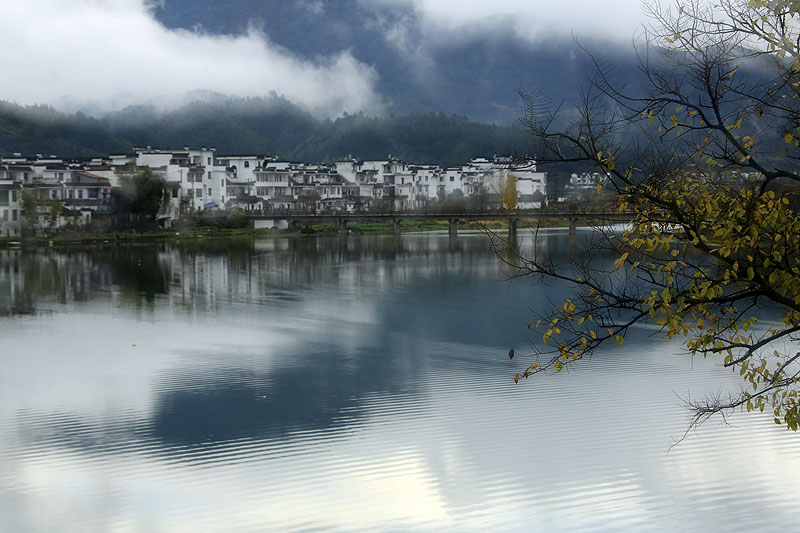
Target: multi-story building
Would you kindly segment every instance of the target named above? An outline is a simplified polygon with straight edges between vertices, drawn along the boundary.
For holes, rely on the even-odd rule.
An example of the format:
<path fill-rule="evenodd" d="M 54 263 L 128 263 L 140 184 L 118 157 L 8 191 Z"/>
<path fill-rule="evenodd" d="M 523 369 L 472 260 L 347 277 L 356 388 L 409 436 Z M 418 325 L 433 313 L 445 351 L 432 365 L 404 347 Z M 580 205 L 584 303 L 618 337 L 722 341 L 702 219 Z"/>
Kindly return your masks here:
<path fill-rule="evenodd" d="M 109 179 L 86 171 L 73 171 L 69 173 L 69 178 L 63 183 L 62 198 L 64 206 L 71 211 L 79 211 L 83 212 L 90 211 L 96 213 L 106 213 L 110 211 L 111 201 L 111 184 Z"/>
<path fill-rule="evenodd" d="M 19 235 L 20 231 L 21 203 L 21 185 L 4 177 L 8 175 L 8 170 L 0 165 L 0 236 L 14 236 Z"/>

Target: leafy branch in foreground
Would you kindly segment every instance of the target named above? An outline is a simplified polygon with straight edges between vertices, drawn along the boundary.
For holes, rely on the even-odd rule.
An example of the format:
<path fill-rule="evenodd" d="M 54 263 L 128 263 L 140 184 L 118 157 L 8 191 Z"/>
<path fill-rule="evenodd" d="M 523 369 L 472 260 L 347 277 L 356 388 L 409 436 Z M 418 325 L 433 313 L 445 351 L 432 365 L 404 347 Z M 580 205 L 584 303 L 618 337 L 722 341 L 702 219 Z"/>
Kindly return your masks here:
<path fill-rule="evenodd" d="M 534 95 L 522 94 L 525 112 L 522 120 L 543 147 L 537 162 L 592 162 L 608 177 L 607 183 L 617 191 L 619 212 L 633 212 L 632 226 L 619 233 L 606 228 L 595 235 L 582 259 L 566 266 L 535 255 L 509 261 L 519 275 L 561 280 L 573 286 L 573 296 L 528 325 L 542 334 L 541 343 L 534 344 L 534 360 L 513 378 L 517 381 L 538 373 L 559 372 L 590 355 L 598 346 L 609 341 L 622 344 L 631 327 L 638 325 L 656 326 L 667 337 L 681 336 L 689 353 L 720 357 L 722 365 L 738 371 L 744 381 L 740 393 L 689 403 L 694 410 L 693 426 L 718 413 L 724 415 L 734 408 L 772 410 L 776 422 L 796 431 L 800 423 L 800 241 L 798 150 L 800 143 L 800 43 L 798 2 L 727 0 L 716 6 L 695 0 L 665 11 L 658 3 L 648 6 L 655 23 L 645 31 L 643 43 L 638 49 L 646 90 L 630 95 L 616 87 L 596 57 L 597 69 L 580 107 L 568 120 L 542 107 Z M 613 265 L 601 258 L 603 251 L 614 253 Z"/>

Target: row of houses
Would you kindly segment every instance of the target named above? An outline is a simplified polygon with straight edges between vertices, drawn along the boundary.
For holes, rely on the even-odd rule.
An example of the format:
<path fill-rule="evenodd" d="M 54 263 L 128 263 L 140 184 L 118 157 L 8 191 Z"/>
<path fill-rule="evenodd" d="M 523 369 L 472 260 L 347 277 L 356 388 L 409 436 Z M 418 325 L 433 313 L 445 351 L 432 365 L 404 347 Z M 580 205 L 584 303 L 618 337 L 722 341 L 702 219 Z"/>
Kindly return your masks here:
<path fill-rule="evenodd" d="M 405 210 L 419 209 L 454 195 L 500 197 L 510 172 L 515 176 L 521 207 L 539 206 L 546 194 L 546 173 L 537 171 L 534 163 L 511 167 L 510 160 L 501 158 L 477 158 L 462 166 L 446 168 L 408 163 L 390 156 L 383 160 L 366 161 L 350 159 L 332 164 L 312 164 L 283 161 L 268 156 L 250 155 L 217 155 L 213 148 L 165 150 L 149 148 L 137 148 L 134 163 L 137 168 L 148 167 L 164 178 L 172 191 L 173 213 L 195 212 L 206 209 L 239 207 L 247 211 L 298 210 L 339 210 L 382 209 Z"/>
<path fill-rule="evenodd" d="M 110 210 L 111 190 L 117 179 L 117 175 L 109 160 L 97 158 L 67 161 L 54 156 L 48 157 L 36 156 L 29 159 L 16 154 L 8 158 L 0 158 L 0 236 L 18 235 L 22 224 L 23 210 L 23 189 L 31 192 L 39 208 L 36 224 L 41 227 L 58 227 L 67 224 L 84 224 L 91 220 L 92 213 L 106 213 Z"/>
<path fill-rule="evenodd" d="M 330 164 L 312 164 L 284 161 L 261 155 L 218 155 L 214 148 L 168 150 L 141 146 L 131 153 L 100 158 L 66 160 L 50 156 L 0 158 L 0 235 L 17 235 L 21 226 L 21 190 L 30 189 L 38 200 L 56 200 L 63 209 L 49 223 L 60 225 L 66 222 L 84 223 L 94 216 L 109 213 L 111 206 L 111 188 L 118 185 L 120 177 L 133 174 L 146 167 L 164 179 L 168 189 L 169 203 L 160 215 L 165 224 L 177 218 L 209 210 L 229 210 L 237 207 L 248 212 L 302 211 L 327 212 L 351 212 L 363 210 L 408 210 L 421 209 L 448 199 L 482 199 L 487 207 L 498 202 L 510 175 L 514 176 L 521 208 L 539 207 L 546 197 L 547 175 L 537 171 L 534 163 L 513 166 L 508 158 L 477 158 L 464 165 L 446 168 L 408 163 L 390 156 L 383 160 L 366 161 L 351 159 Z"/>

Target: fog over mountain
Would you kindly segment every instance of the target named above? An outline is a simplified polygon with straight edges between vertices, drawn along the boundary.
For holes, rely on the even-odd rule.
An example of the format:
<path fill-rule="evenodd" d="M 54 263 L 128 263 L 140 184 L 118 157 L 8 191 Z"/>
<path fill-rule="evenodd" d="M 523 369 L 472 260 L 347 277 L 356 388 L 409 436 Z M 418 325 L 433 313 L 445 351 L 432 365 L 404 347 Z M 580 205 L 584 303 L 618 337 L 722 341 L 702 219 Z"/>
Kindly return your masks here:
<path fill-rule="evenodd" d="M 267 95 L 271 90 L 286 95 L 316 114 L 334 116 L 344 111 L 358 109 L 373 113 L 382 111 L 380 99 L 374 90 L 376 72 L 368 64 L 358 61 L 345 48 L 307 60 L 272 42 L 269 36 L 255 26 L 235 35 L 213 35 L 205 32 L 165 28 L 153 15 L 155 7 L 147 0 L 27 0 L 7 3 L 0 18 L 0 59 L 7 74 L 0 78 L 0 99 L 21 104 L 49 104 L 65 111 L 81 110 L 95 115 L 136 104 L 152 104 L 163 109 L 173 108 L 187 101 L 187 93 L 207 91 L 244 97 Z"/>
<path fill-rule="evenodd" d="M 539 90 L 555 102 L 575 102 L 585 75 L 591 68 L 590 58 L 577 46 L 575 39 L 619 65 L 620 75 L 629 77 L 634 66 L 630 39 L 641 21 L 639 1 L 591 3 L 568 0 L 555 6 L 551 3 L 506 0 L 490 3 L 461 3 L 444 0 L 382 0 L 374 3 L 361 0 L 283 2 L 279 0 L 226 0 L 220 1 L 164 0 L 152 12 L 168 28 L 202 31 L 217 35 L 239 35 L 257 28 L 275 44 L 308 61 L 344 52 L 375 71 L 374 89 L 388 113 L 439 111 L 464 115 L 477 120 L 510 123 L 517 117 L 520 103 L 515 89 Z"/>
<path fill-rule="evenodd" d="M 79 156 L 129 150 L 132 144 L 160 146 L 213 145 L 226 152 L 257 152 L 307 160 L 394 155 L 425 162 L 459 163 L 473 156 L 529 150 L 517 122 L 520 105 L 517 89 L 540 92 L 555 104 L 575 104 L 592 62 L 572 36 L 605 59 L 622 81 L 635 76 L 631 37 L 641 20 L 639 0 L 545 2 L 506 0 L 482 3 L 447 0 L 107 0 L 28 0 L 8 4 L 0 21 L 0 58 L 8 75 L 0 77 L 0 155 L 17 152 Z"/>
<path fill-rule="evenodd" d="M 571 38 L 571 31 L 587 45 L 620 62 L 624 71 L 630 64 L 630 37 L 640 20 L 639 0 L 617 0 L 600 4 L 579 0 L 565 0 L 560 3 L 500 0 L 490 3 L 460 3 L 449 0 L 302 0 L 288 3 L 282 0 L 31 0 L 8 3 L 0 20 L 0 58 L 8 75 L 0 78 L 0 100 L 24 105 L 45 104 L 66 112 L 80 111 L 95 117 L 133 105 L 147 105 L 163 111 L 205 98 L 209 94 L 261 98 L 274 92 L 319 117 L 338 117 L 344 112 L 383 116 L 413 112 L 447 112 L 486 122 L 511 123 L 518 114 L 517 88 L 538 89 L 558 100 L 573 101 L 589 62 Z"/>

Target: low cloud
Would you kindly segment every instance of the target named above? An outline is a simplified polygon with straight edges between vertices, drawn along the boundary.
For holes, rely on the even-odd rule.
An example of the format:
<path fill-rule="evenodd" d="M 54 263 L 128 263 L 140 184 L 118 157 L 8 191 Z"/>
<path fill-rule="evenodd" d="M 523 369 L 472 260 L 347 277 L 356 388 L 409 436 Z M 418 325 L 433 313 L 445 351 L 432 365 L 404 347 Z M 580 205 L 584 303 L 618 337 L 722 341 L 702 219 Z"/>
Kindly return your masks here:
<path fill-rule="evenodd" d="M 167 29 L 156 21 L 151 12 L 152 2 L 145 0 L 28 0 L 4 6 L 4 15 L 0 20 L 0 53 L 4 74 L 0 79 L 0 98 L 22 104 L 47 103 L 68 111 L 79 109 L 111 110 L 145 102 L 162 107 L 181 102 L 187 93 L 205 91 L 241 96 L 261 96 L 274 91 L 318 114 L 332 116 L 355 111 L 375 112 L 380 110 L 380 100 L 374 89 L 377 75 L 373 68 L 358 61 L 347 51 L 310 61 L 299 58 L 270 42 L 267 36 L 255 28 L 240 36 L 213 36 L 198 32 Z"/>
<path fill-rule="evenodd" d="M 467 36 L 476 32 L 500 29 L 532 42 L 575 35 L 580 39 L 599 39 L 630 42 L 633 35 L 645 21 L 640 0 L 610 0 L 606 1 L 574 0 L 547 1 L 525 0 L 494 0 L 490 2 L 465 2 L 458 0 L 363 0 L 364 3 L 374 4 L 411 6 L 421 17 L 424 24 L 436 32 L 447 31 L 446 39 L 461 36 Z"/>

